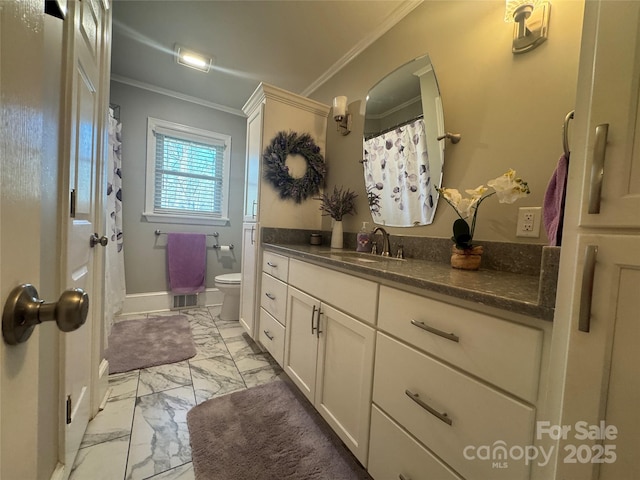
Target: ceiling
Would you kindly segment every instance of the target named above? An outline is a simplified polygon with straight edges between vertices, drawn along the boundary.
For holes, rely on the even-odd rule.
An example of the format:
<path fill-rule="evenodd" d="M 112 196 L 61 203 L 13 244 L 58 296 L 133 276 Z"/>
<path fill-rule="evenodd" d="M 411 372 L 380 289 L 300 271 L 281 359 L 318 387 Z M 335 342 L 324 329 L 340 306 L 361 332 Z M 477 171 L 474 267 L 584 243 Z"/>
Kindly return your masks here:
<path fill-rule="evenodd" d="M 417 6 L 422 1 L 402 0 L 290 0 L 286 1 L 204 0 L 113 0 L 112 80 L 172 94 L 236 114 L 242 114 L 241 108 L 261 81 L 305 96 L 309 95 L 358 54 Z M 176 64 L 173 51 L 176 44 L 215 57 L 214 66 L 207 74 Z"/>

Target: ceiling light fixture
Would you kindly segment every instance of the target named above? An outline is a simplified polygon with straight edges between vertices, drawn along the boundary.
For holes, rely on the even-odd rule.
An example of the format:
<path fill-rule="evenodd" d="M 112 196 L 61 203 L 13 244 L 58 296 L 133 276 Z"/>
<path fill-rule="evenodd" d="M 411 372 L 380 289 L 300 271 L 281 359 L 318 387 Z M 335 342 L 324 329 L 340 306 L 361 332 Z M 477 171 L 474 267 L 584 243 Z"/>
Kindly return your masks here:
<path fill-rule="evenodd" d="M 505 22 L 510 23 L 515 23 L 514 28 L 512 52 L 515 54 L 527 52 L 535 48 L 547 39 L 548 31 L 550 8 L 550 2 L 538 0 L 506 0 Z"/>
<path fill-rule="evenodd" d="M 196 69 L 205 73 L 209 71 L 213 62 L 213 59 L 189 49 L 176 45 L 175 50 L 175 54 L 176 62 L 181 65 Z"/>

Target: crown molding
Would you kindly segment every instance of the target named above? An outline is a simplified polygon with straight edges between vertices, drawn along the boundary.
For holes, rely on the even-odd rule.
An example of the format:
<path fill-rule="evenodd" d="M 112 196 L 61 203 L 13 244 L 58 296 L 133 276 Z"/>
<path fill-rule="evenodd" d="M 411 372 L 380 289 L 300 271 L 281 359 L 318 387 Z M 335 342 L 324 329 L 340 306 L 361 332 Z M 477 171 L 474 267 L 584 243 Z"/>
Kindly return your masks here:
<path fill-rule="evenodd" d="M 221 111 L 242 117 L 247 117 L 242 110 L 211 102 L 203 99 L 160 87 L 155 85 L 118 75 L 112 74 L 110 78 L 112 81 L 124 84 L 159 94 L 195 104 L 205 107 Z"/>
<path fill-rule="evenodd" d="M 341 58 L 304 90 L 299 94 L 307 97 L 325 83 L 359 55 L 406 16 L 423 2 L 423 0 L 406 0 L 399 5 L 387 18 L 381 25 L 358 43 Z"/>

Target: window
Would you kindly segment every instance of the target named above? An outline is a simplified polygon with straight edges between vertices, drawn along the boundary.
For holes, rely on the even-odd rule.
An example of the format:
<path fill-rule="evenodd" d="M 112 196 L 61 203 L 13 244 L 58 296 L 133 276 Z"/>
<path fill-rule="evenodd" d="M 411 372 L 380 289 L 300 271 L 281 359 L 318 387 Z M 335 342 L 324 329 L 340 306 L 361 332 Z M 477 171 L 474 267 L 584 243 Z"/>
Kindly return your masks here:
<path fill-rule="evenodd" d="M 221 225 L 228 223 L 229 170 L 231 143 L 230 136 L 178 124 L 148 117 L 146 198 L 144 215 L 150 221 L 174 223 Z"/>

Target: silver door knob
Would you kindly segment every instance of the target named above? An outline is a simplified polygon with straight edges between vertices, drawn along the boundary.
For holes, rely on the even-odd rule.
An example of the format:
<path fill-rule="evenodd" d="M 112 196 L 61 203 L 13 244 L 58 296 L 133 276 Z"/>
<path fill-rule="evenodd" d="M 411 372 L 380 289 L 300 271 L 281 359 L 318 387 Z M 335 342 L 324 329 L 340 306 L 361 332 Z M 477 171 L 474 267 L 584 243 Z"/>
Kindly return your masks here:
<path fill-rule="evenodd" d="M 90 236 L 90 240 L 89 241 L 91 249 L 97 245 L 106 246 L 108 243 L 108 238 L 105 236 L 100 237 L 97 232 Z"/>
<path fill-rule="evenodd" d="M 25 342 L 30 336 L 35 326 L 46 321 L 55 321 L 59 329 L 64 332 L 71 332 L 82 326 L 86 321 L 89 308 L 89 296 L 84 290 L 77 288 L 64 291 L 57 302 L 46 303 L 38 297 L 38 292 L 32 284 L 23 284 L 13 289 L 5 304 L 2 319 L 2 331 L 4 339 L 7 344 L 14 345 Z"/>

